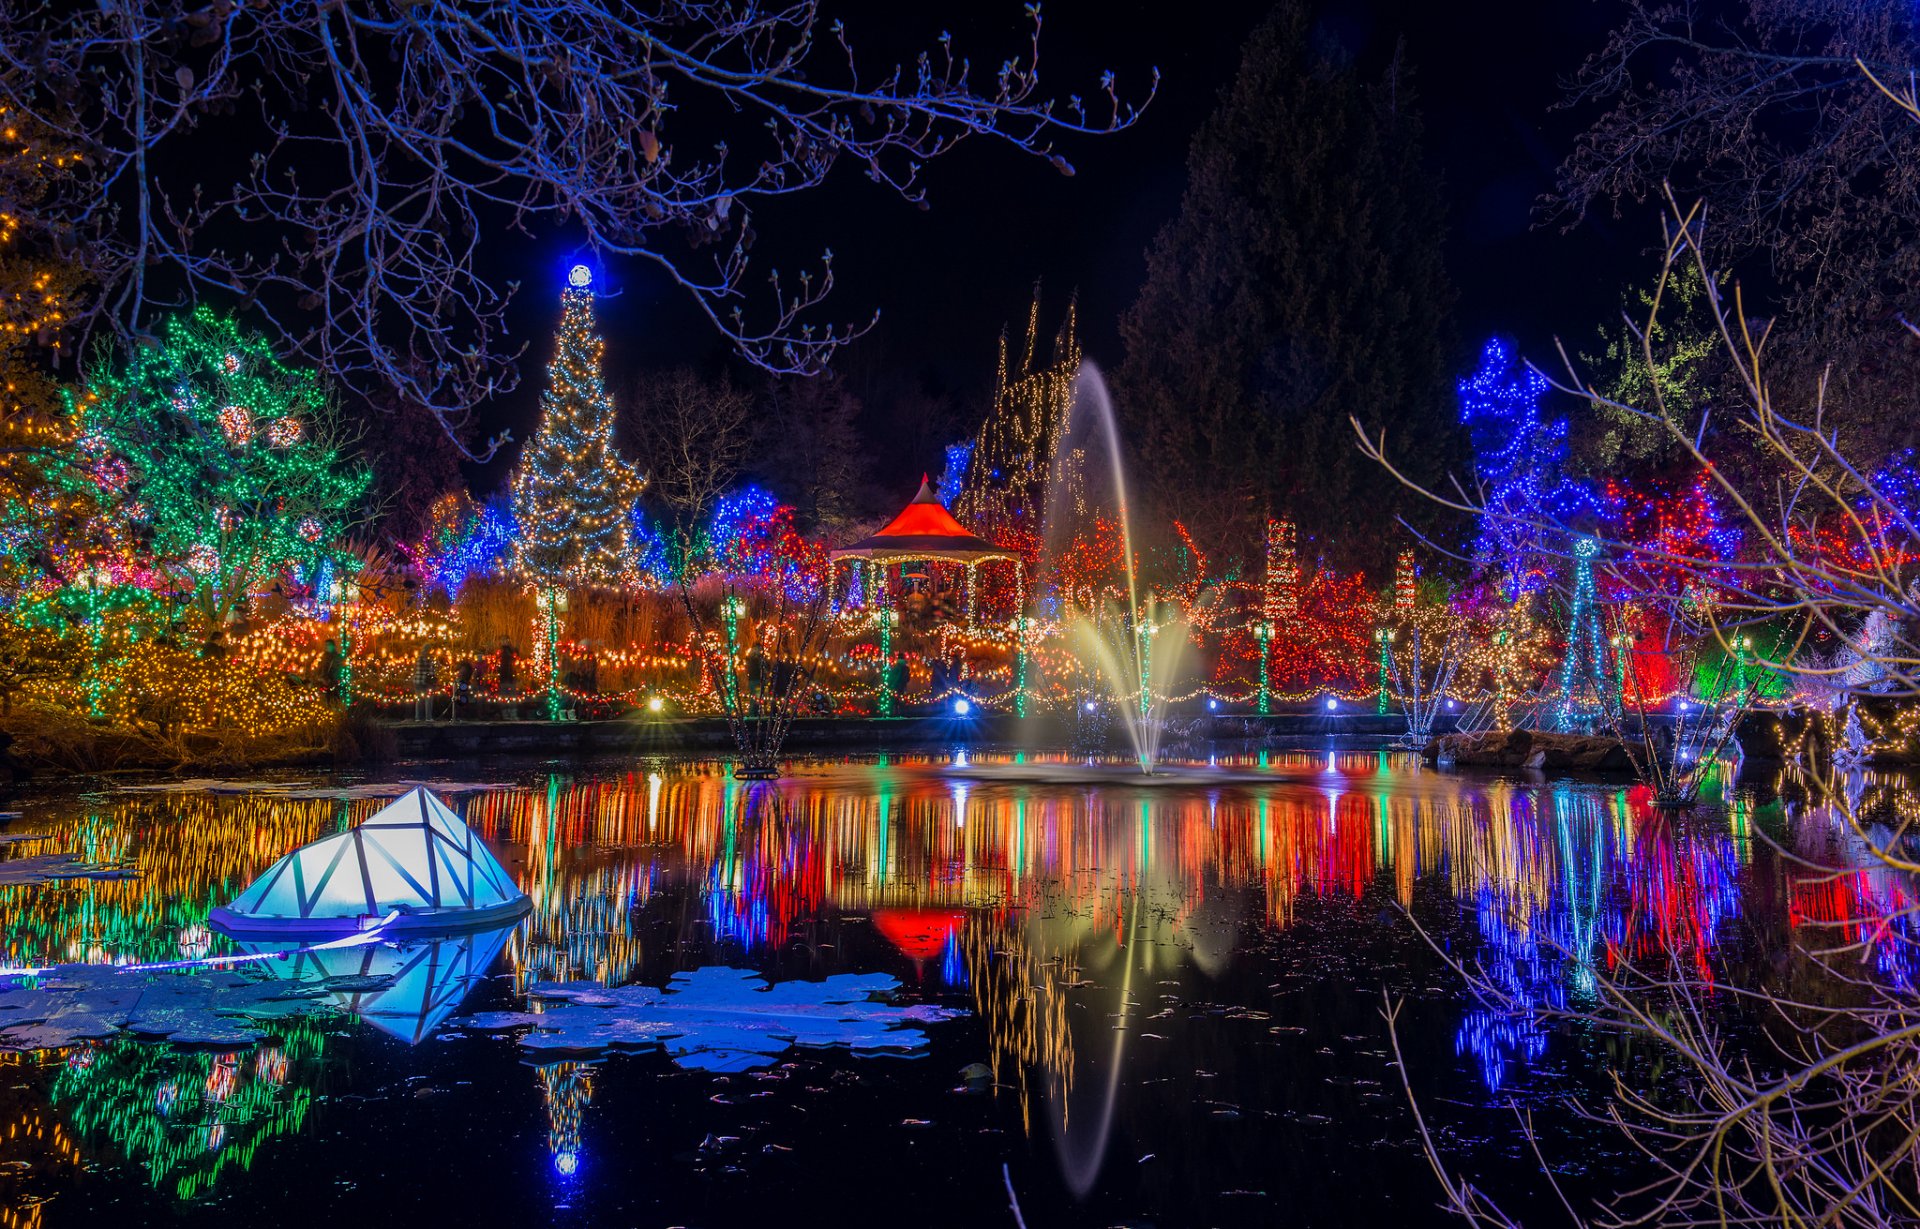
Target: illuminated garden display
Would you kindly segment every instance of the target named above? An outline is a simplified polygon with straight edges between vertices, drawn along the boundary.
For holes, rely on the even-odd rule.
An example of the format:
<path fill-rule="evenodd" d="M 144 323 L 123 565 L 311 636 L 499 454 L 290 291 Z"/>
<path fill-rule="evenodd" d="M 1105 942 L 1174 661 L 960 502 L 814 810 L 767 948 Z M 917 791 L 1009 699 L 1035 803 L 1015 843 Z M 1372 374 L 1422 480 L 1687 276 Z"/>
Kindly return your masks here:
<path fill-rule="evenodd" d="M 0 3 L 0 1227 L 654 1224 L 1297 1225 L 1920 1227 L 1920 8 L 1868 0 L 1436 4 L 1075 5 L 1062 75 L 1052 7 L 1006 0 L 905 6 L 574 0 Z"/>
<path fill-rule="evenodd" d="M 1328 562 L 1291 514 L 1271 517 L 1255 558 L 1194 537 L 1179 519 L 1122 530 L 1123 509 L 1092 494 L 1074 317 L 1069 311 L 1048 366 L 1036 356 L 1038 298 L 1017 365 L 1001 344 L 999 387 L 976 441 L 954 447 L 940 492 L 928 483 L 893 523 L 863 537 L 809 534 L 775 491 L 743 483 L 685 528 L 649 509 L 647 476 L 619 450 L 588 266 L 567 272 L 537 426 L 500 493 L 443 495 L 418 538 L 383 549 L 359 532 L 383 499 L 319 377 L 286 365 L 236 321 L 205 310 L 175 319 L 130 362 L 98 363 L 50 418 L 32 467 L 11 466 L 4 699 L 31 712 L 18 737 L 48 757 L 179 761 L 321 750 L 352 713 L 459 720 L 726 719 L 765 755 L 796 717 L 893 718 L 930 714 L 1083 720 L 1098 707 L 1259 717 L 1306 709 L 1404 718 L 1416 745 L 1451 725 L 1585 730 L 1702 694 L 1700 646 L 1732 625 L 1713 619 L 1698 568 L 1737 569 L 1743 538 L 1724 524 L 1710 481 L 1590 484 L 1567 471 L 1567 423 L 1544 408 L 1545 382 L 1496 339 L 1458 389 L 1486 498 L 1466 562 L 1411 540 L 1377 577 Z M 1167 677 L 1114 685 L 1069 633 L 1073 617 L 1130 597 L 1177 621 L 1185 665 Z M 1735 660 L 1748 703 L 1778 692 L 1744 628 L 1715 659 Z M 1581 542 L 1630 544 L 1599 559 Z M 980 533 L 954 519 L 945 502 L 978 518 Z"/>

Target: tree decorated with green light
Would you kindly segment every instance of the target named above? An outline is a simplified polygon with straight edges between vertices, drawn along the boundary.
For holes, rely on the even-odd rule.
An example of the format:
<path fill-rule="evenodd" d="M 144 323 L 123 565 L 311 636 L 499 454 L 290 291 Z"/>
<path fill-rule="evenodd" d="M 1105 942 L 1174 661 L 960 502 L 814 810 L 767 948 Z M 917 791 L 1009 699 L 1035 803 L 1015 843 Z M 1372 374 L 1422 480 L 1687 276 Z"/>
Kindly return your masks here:
<path fill-rule="evenodd" d="M 614 410 L 600 371 L 604 342 L 596 331 L 591 276 L 585 266 L 575 266 L 561 295 L 562 317 L 537 429 L 521 458 L 512 483 L 515 512 L 522 536 L 517 548 L 519 568 L 545 587 L 570 584 L 616 584 L 632 570 L 631 513 L 644 481 L 618 453 L 612 439 Z"/>
<path fill-rule="evenodd" d="M 247 594 L 264 588 L 293 566 L 310 570 L 333 549 L 356 515 L 369 487 L 370 473 L 344 456 L 327 390 L 314 372 L 282 365 L 264 339 L 243 331 L 233 320 L 204 307 L 166 322 L 156 343 L 138 346 L 125 360 L 95 364 L 83 390 L 68 397 L 76 439 L 62 482 L 71 489 L 93 491 L 102 506 L 94 544 L 146 563 L 156 586 L 191 598 L 217 623 Z"/>

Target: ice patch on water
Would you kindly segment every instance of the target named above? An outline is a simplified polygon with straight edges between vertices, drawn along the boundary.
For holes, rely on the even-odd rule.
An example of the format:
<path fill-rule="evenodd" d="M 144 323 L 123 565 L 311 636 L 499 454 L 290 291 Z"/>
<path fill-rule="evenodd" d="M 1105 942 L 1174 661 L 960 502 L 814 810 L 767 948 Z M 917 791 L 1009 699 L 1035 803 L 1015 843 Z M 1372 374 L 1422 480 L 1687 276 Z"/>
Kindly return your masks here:
<path fill-rule="evenodd" d="M 246 1045 L 265 1035 L 254 1023 L 310 1012 L 328 1006 L 320 986 L 306 987 L 250 974 L 224 970 L 128 972 L 109 965 L 61 965 L 27 978 L 17 975 L 0 976 L 0 1048 L 17 1050 L 66 1047 L 84 1041 L 105 1039 L 124 1031 L 183 1044 Z"/>
<path fill-rule="evenodd" d="M 767 985 L 762 976 L 749 970 L 715 966 L 675 975 L 666 989 L 637 985 L 609 988 L 593 982 L 537 983 L 528 992 L 536 1011 L 482 1012 L 450 1023 L 479 1033 L 529 1028 L 519 1044 L 535 1054 L 597 1054 L 612 1049 L 660 1046 L 682 1067 L 712 1071 L 740 1071 L 768 1064 L 791 1047 L 844 1047 L 861 1054 L 915 1055 L 927 1046 L 926 1033 L 905 1025 L 937 1023 L 966 1013 L 931 1005 L 894 1005 L 875 998 L 898 989 L 898 980 L 885 974 L 839 974 L 818 982 L 796 981 Z"/>

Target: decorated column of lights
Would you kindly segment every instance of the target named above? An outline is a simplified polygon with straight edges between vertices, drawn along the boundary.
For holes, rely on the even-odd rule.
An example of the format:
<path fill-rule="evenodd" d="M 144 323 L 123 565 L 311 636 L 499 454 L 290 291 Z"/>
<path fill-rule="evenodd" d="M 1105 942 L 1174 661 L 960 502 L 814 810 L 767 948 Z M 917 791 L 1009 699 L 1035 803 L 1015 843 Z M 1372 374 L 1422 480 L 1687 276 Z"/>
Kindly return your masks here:
<path fill-rule="evenodd" d="M 545 698 L 547 716 L 550 721 L 558 721 L 564 713 L 559 664 L 559 612 L 566 609 L 567 599 L 564 590 L 553 585 L 540 586 L 536 598 L 544 630 L 539 646 L 539 653 L 546 677 Z"/>
<path fill-rule="evenodd" d="M 744 604 L 737 595 L 729 595 L 720 603 L 725 628 L 727 660 L 724 675 L 725 695 L 728 713 L 738 712 L 737 671 L 738 622 L 745 609 Z"/>
<path fill-rule="evenodd" d="M 1495 688 L 1495 729 L 1502 733 L 1510 732 L 1513 727 L 1511 711 L 1512 705 L 1511 683 L 1516 646 L 1514 629 L 1509 625 L 1498 630 L 1493 634 L 1493 645 Z"/>
<path fill-rule="evenodd" d="M 1255 628 L 1259 645 L 1259 659 L 1258 712 L 1262 715 L 1268 715 L 1271 710 L 1270 662 L 1269 645 L 1275 632 L 1275 623 L 1264 620 Z"/>
<path fill-rule="evenodd" d="M 1597 686 L 1602 675 L 1601 633 L 1595 605 L 1595 584 L 1593 574 L 1593 560 L 1599 550 L 1598 541 L 1583 536 L 1574 543 L 1574 575 L 1566 651 L 1559 673 L 1561 696 L 1555 723 L 1559 732 L 1571 732 L 1576 725 L 1575 690 L 1583 677 Z"/>
<path fill-rule="evenodd" d="M 1030 647 L 1029 639 L 1035 623 L 1025 612 L 1025 563 L 1017 560 L 1014 567 L 1015 593 L 1015 615 L 1014 624 L 1016 648 L 1015 691 L 1015 711 L 1017 717 L 1025 717 L 1027 712 Z"/>
<path fill-rule="evenodd" d="M 1266 581 L 1263 599 L 1263 618 L 1272 623 L 1295 613 L 1298 609 L 1300 574 L 1296 546 L 1296 528 L 1293 521 L 1285 519 L 1271 519 L 1267 521 Z"/>
<path fill-rule="evenodd" d="M 1379 647 L 1378 678 L 1377 688 L 1378 694 L 1376 713 L 1383 716 L 1387 714 L 1389 705 L 1391 664 L 1390 660 L 1391 646 L 1396 635 L 1392 629 L 1383 627 L 1376 630 L 1375 637 Z"/>
<path fill-rule="evenodd" d="M 1414 609 L 1417 590 L 1413 550 L 1405 549 L 1398 553 L 1396 561 L 1394 589 L 1394 608 L 1398 613 L 1409 613 Z"/>
<path fill-rule="evenodd" d="M 876 608 L 873 616 L 879 633 L 879 668 L 876 697 L 876 711 L 881 717 L 892 716 L 894 699 L 891 680 L 892 629 L 898 621 L 898 612 L 885 604 Z"/>
<path fill-rule="evenodd" d="M 1139 678 L 1140 690 L 1137 709 L 1143 722 L 1149 718 L 1152 701 L 1151 678 L 1152 640 L 1160 628 L 1149 620 L 1140 623 L 1138 629 L 1140 643 L 1139 656 Z"/>
<path fill-rule="evenodd" d="M 1016 717 L 1024 718 L 1027 714 L 1029 655 L 1028 639 L 1033 622 L 1025 613 L 1022 605 L 1022 612 L 1015 617 L 1014 626 L 1016 649 L 1016 662 L 1014 704 Z"/>

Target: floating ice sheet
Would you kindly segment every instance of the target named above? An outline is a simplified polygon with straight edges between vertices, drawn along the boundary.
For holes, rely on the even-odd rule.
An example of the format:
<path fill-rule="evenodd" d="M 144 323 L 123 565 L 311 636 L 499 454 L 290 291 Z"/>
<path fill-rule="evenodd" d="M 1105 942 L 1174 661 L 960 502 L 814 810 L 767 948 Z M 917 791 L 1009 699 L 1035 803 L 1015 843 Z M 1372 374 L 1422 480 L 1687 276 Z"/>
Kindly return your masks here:
<path fill-rule="evenodd" d="M 429 1034 L 484 977 L 514 927 L 410 942 L 309 948 L 280 954 L 255 944 L 247 965 L 132 969 L 108 965 L 63 965 L 36 972 L 0 973 L 0 1049 L 56 1048 L 126 1032 L 185 1044 L 246 1045 L 262 1036 L 262 1021 L 338 1010 L 412 1044 Z"/>
<path fill-rule="evenodd" d="M 122 1031 L 189 1044 L 245 1045 L 263 1036 L 255 1022 L 316 1010 L 328 1004 L 315 987 L 304 987 L 255 974 L 223 970 L 129 972 L 107 965 L 62 965 L 30 978 L 0 975 L 0 1049 L 54 1048 L 110 1037 Z"/>
<path fill-rule="evenodd" d="M 768 986 L 759 974 L 736 968 L 710 967 L 676 975 L 665 990 L 644 986 L 605 987 L 593 982 L 537 983 L 528 994 L 544 1010 L 484 1012 L 450 1022 L 477 1033 L 529 1028 L 519 1043 L 535 1055 L 598 1054 L 610 1049 L 661 1046 L 682 1067 L 714 1071 L 740 1071 L 767 1064 L 791 1047 L 845 1047 L 862 1054 L 912 1055 L 924 1049 L 929 1039 L 921 1029 L 904 1026 L 940 1022 L 965 1013 L 931 1005 L 896 1005 L 877 1000 L 900 985 L 891 975 L 838 974 L 819 982 L 791 981 Z"/>

